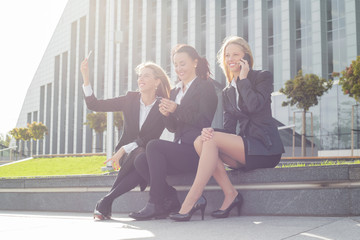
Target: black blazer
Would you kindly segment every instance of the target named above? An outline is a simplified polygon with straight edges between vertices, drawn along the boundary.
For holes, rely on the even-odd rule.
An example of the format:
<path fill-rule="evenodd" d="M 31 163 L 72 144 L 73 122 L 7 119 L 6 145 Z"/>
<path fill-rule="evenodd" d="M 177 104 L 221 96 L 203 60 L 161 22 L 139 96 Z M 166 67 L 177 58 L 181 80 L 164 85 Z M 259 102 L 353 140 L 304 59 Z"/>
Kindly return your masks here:
<path fill-rule="evenodd" d="M 273 79 L 272 74 L 268 71 L 260 71 L 250 70 L 247 79 L 239 80 L 237 82 L 237 89 L 239 93 L 239 102 L 236 102 L 236 97 L 235 88 L 230 85 L 223 90 L 224 125 L 225 132 L 236 134 L 236 126 L 239 121 L 240 129 L 238 136 L 246 137 L 248 146 L 248 155 L 274 155 L 284 153 L 284 148 L 275 122 L 272 117 L 271 108 L 271 94 L 273 90 Z M 239 106 L 240 110 L 236 107 Z"/>
<path fill-rule="evenodd" d="M 99 100 L 93 95 L 85 98 L 88 109 L 99 112 L 111 112 L 122 111 L 124 118 L 123 132 L 119 142 L 116 147 L 114 151 L 118 151 L 122 146 L 135 141 L 139 147 L 145 147 L 150 140 L 159 138 L 164 130 L 165 126 L 163 119 L 163 115 L 159 111 L 159 101 L 156 101 L 140 130 L 139 127 L 140 99 L 140 92 L 128 92 L 125 96 L 104 100 Z"/>
<path fill-rule="evenodd" d="M 171 132 L 175 133 L 174 142 L 182 141 L 180 142 L 192 145 L 196 138 L 201 134 L 202 128 L 210 127 L 217 107 L 218 99 L 213 85 L 211 81 L 205 80 L 197 77 L 191 85 L 181 102 L 177 107 L 174 113 L 165 118 L 165 127 Z M 170 99 L 175 101 L 177 95 L 181 88 L 173 88 L 170 93 Z"/>

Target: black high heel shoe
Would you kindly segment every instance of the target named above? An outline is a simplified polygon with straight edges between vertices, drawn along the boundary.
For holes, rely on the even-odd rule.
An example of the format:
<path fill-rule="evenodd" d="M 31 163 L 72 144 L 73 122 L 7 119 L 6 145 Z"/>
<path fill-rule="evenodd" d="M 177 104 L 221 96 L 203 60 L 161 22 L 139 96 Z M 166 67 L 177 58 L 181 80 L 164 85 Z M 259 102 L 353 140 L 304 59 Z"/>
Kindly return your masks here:
<path fill-rule="evenodd" d="M 99 206 L 99 205 L 101 201 L 99 201 L 96 205 L 93 215 L 94 220 L 107 220 L 111 219 L 111 214 L 104 214 L 102 213 L 98 210 Z"/>
<path fill-rule="evenodd" d="M 240 212 L 243 201 L 243 198 L 239 191 L 238 194 L 228 208 L 224 210 L 220 210 L 220 209 L 215 211 L 211 213 L 211 216 L 217 218 L 227 218 L 229 215 L 231 211 L 234 207 L 237 207 L 238 215 L 239 216 L 240 216 Z"/>
<path fill-rule="evenodd" d="M 201 210 L 202 220 L 204 220 L 204 216 L 205 208 L 207 204 L 207 201 L 205 197 L 203 196 L 201 196 L 188 213 L 184 214 L 176 213 L 177 214 L 172 214 L 170 215 L 170 219 L 177 221 L 189 221 L 194 213 L 198 210 L 200 209 Z"/>

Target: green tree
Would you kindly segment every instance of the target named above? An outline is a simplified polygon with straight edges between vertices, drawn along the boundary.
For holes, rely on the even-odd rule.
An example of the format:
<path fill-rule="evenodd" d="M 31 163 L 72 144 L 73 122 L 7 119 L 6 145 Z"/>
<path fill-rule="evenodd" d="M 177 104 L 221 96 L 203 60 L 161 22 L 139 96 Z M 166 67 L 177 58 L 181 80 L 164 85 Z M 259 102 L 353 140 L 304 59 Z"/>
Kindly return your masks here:
<path fill-rule="evenodd" d="M 22 144 L 21 140 L 25 142 L 30 140 L 32 137 L 31 133 L 30 133 L 28 128 L 15 128 L 11 130 L 10 133 L 17 141 L 20 141 L 20 147 L 19 145 L 20 151 L 20 158 L 22 155 Z"/>
<path fill-rule="evenodd" d="M 32 136 L 28 128 L 19 128 L 19 132 L 21 137 L 21 141 L 22 139 L 26 144 L 26 142 L 31 140 Z"/>
<path fill-rule="evenodd" d="M 37 141 L 43 139 L 45 135 L 46 134 L 48 133 L 48 129 L 47 128 L 43 123 L 39 122 L 33 122 L 32 124 L 28 124 L 29 131 L 32 136 L 33 139 Z"/>
<path fill-rule="evenodd" d="M 87 114 L 87 122 L 83 123 L 88 126 L 92 129 L 98 134 L 99 134 L 99 138 L 100 146 L 103 146 L 103 132 L 106 130 L 107 126 L 107 114 L 103 112 L 98 112 L 94 113 L 91 113 Z"/>
<path fill-rule="evenodd" d="M 115 112 L 114 115 L 114 124 L 116 128 L 117 126 L 118 131 L 120 131 L 122 129 L 123 125 L 123 113 L 121 112 Z"/>
<path fill-rule="evenodd" d="M 302 156 L 306 156 L 306 113 L 309 109 L 311 107 L 318 104 L 318 98 L 320 97 L 332 87 L 333 81 L 320 78 L 314 74 L 307 74 L 303 75 L 302 70 L 299 70 L 298 74 L 292 79 L 288 80 L 285 84 L 285 88 L 281 88 L 279 91 L 287 96 L 288 101 L 284 101 L 281 106 L 294 106 L 294 105 L 298 108 L 303 110 L 302 121 Z"/>
<path fill-rule="evenodd" d="M 339 80 L 339 84 L 342 86 L 342 90 L 346 95 L 348 94 L 349 96 L 354 98 L 359 104 L 360 100 L 360 56 L 357 56 L 356 60 L 353 60 L 349 67 L 345 67 L 347 68 L 341 72 L 341 76 Z M 333 75 L 335 77 L 340 76 L 340 73 L 334 72 Z"/>
<path fill-rule="evenodd" d="M 100 146 L 103 146 L 103 133 L 107 128 L 107 113 L 101 112 L 97 112 L 95 113 L 91 113 L 87 114 L 87 120 L 88 121 L 83 124 L 87 125 L 96 132 L 99 136 L 100 142 Z M 114 122 L 114 126 L 120 131 L 122 129 L 123 123 L 123 113 L 121 112 L 114 112 L 113 117 Z"/>
<path fill-rule="evenodd" d="M 11 138 L 12 137 L 8 134 L 5 135 L 5 136 L 2 134 L 0 134 L 0 144 L 5 145 L 3 146 L 9 147 L 10 142 Z"/>
<path fill-rule="evenodd" d="M 22 155 L 22 147 L 21 136 L 19 130 L 19 128 L 14 128 L 9 132 L 11 136 L 15 138 L 15 141 L 16 139 L 19 143 L 19 148 L 20 158 Z"/>
<path fill-rule="evenodd" d="M 38 140 L 42 140 L 47 132 L 48 134 L 48 130 L 47 128 L 43 123 L 39 122 L 33 122 L 32 124 L 28 124 L 28 128 L 33 140 L 35 140 L 38 144 Z M 33 145 L 32 147 L 33 142 L 31 142 L 31 154 L 32 156 Z"/>

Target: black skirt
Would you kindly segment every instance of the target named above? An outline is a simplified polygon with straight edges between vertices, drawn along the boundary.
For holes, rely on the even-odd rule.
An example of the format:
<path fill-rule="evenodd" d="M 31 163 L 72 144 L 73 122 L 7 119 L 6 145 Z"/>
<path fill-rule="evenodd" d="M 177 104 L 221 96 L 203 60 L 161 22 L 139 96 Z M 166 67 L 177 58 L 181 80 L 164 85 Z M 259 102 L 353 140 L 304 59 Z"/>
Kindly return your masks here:
<path fill-rule="evenodd" d="M 260 168 L 274 168 L 280 161 L 282 154 L 270 155 L 248 155 L 248 140 L 244 137 L 243 139 L 245 151 L 245 157 L 246 165 L 242 168 L 246 171 L 248 171 Z"/>

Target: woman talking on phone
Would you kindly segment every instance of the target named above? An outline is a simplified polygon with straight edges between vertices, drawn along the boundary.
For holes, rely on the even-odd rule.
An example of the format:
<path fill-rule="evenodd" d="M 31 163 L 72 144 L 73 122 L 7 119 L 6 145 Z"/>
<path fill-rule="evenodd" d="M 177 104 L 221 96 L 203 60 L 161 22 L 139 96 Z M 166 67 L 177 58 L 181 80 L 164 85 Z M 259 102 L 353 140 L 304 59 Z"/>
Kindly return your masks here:
<path fill-rule="evenodd" d="M 109 219 L 111 216 L 111 209 L 113 201 L 121 195 L 129 191 L 140 184 L 142 190 L 146 187 L 147 183 L 137 172 L 133 165 L 136 158 L 144 154 L 146 145 L 150 140 L 159 138 L 165 127 L 163 116 L 159 110 L 159 102 L 156 97 L 168 98 L 170 90 L 169 78 L 161 67 L 151 62 L 142 63 L 135 68 L 138 75 L 138 87 L 139 91 L 133 92 L 128 91 L 126 95 L 111 99 L 103 100 L 98 100 L 94 95 L 89 80 L 88 59 L 86 58 L 81 65 L 81 71 L 84 83 L 83 88 L 87 107 L 91 110 L 101 112 L 108 112 L 123 111 L 124 121 L 123 133 L 118 144 L 115 149 L 115 154 L 104 163 L 111 162 L 115 170 L 120 168 L 120 160 L 122 163 L 116 179 L 109 193 L 98 202 L 94 211 L 94 218 L 100 220 Z"/>
<path fill-rule="evenodd" d="M 216 218 L 227 218 L 232 209 L 236 208 L 239 215 L 243 199 L 241 195 L 231 183 L 225 169 L 224 164 L 236 169 L 241 168 L 248 170 L 260 168 L 271 168 L 276 166 L 279 162 L 284 149 L 275 123 L 271 113 L 271 94 L 273 90 L 273 78 L 271 72 L 252 70 L 253 58 L 249 45 L 243 38 L 234 36 L 225 39 L 218 54 L 218 61 L 223 70 L 229 84 L 223 91 L 224 125 L 224 129 L 218 131 L 211 128 L 204 128 L 201 134 L 194 143 L 195 148 L 200 157 L 198 169 L 194 182 L 183 203 L 179 213 L 170 215 L 171 219 L 178 221 L 188 221 L 194 212 L 199 209 L 197 202 L 202 196 L 203 191 L 211 176 L 213 176 L 224 192 L 224 200 L 219 209 L 214 211 L 211 215 Z M 236 133 L 237 122 L 240 126 L 240 131 Z"/>
<path fill-rule="evenodd" d="M 174 132 L 174 141 L 156 140 L 149 141 L 146 151 L 146 158 L 140 159 L 135 162 L 135 166 L 138 172 L 145 178 L 148 171 L 149 173 L 150 187 L 149 200 L 145 207 L 140 211 L 131 213 L 130 217 L 140 220 L 145 220 L 156 218 L 166 217 L 169 213 L 168 209 L 178 211 L 181 206 L 164 208 L 166 205 L 175 206 L 178 201 L 175 189 L 167 184 L 166 180 L 166 176 L 190 172 L 196 172 L 199 158 L 194 148 L 193 143 L 196 138 L 204 127 L 210 127 L 217 107 L 217 96 L 212 82 L 208 80 L 209 70 L 208 63 L 206 59 L 199 56 L 196 50 L 192 46 L 182 44 L 175 47 L 172 52 L 172 59 L 179 82 L 176 88 L 172 89 L 170 95 L 170 99 L 162 99 L 158 109 L 165 118 L 165 123 L 166 127 L 170 132 Z M 172 203 L 165 202 L 166 199 L 170 199 Z M 206 204 L 203 198 L 202 206 Z"/>

